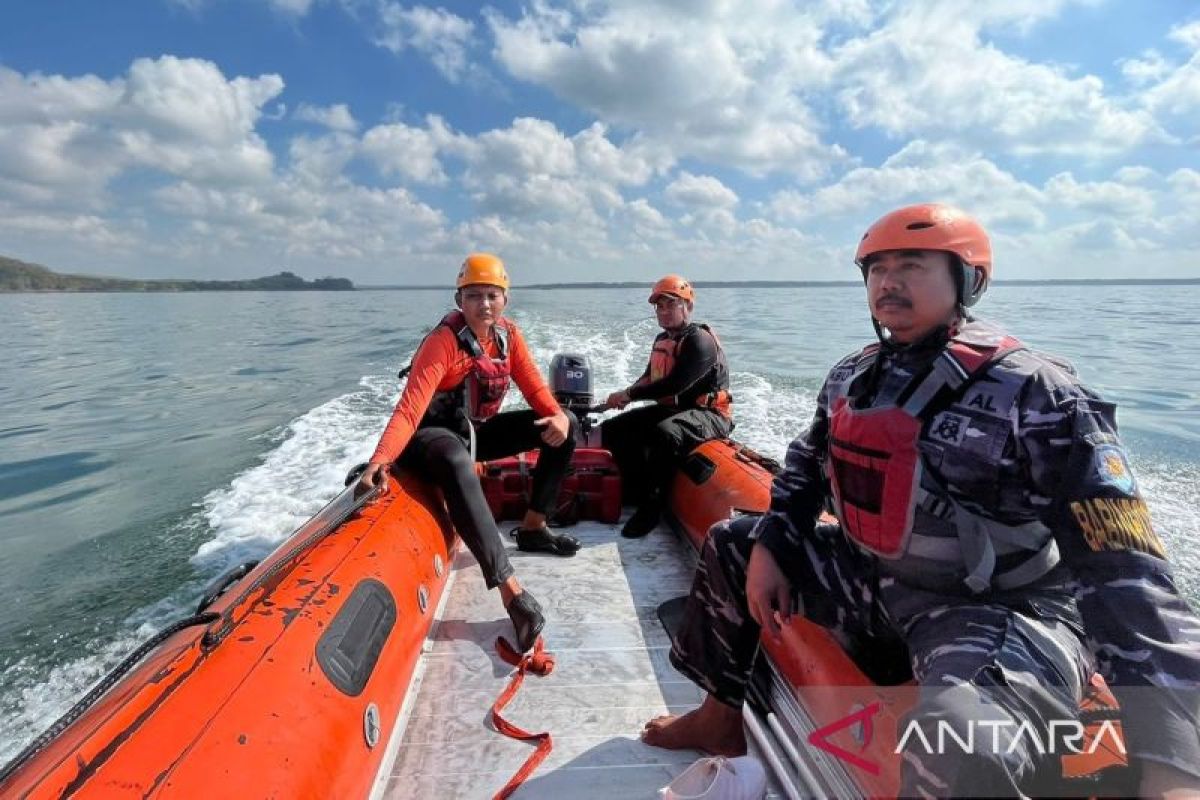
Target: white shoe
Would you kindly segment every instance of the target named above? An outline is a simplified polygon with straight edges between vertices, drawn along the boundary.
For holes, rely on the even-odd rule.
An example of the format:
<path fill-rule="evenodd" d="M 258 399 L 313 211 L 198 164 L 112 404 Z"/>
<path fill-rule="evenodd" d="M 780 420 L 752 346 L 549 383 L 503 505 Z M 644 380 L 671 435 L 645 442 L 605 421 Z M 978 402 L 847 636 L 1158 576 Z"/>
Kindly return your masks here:
<path fill-rule="evenodd" d="M 659 790 L 658 795 L 663 800 L 760 800 L 765 796 L 767 780 L 763 765 L 753 756 L 744 756 L 732 759 L 717 756 L 701 758 L 679 775 L 667 786 Z"/>

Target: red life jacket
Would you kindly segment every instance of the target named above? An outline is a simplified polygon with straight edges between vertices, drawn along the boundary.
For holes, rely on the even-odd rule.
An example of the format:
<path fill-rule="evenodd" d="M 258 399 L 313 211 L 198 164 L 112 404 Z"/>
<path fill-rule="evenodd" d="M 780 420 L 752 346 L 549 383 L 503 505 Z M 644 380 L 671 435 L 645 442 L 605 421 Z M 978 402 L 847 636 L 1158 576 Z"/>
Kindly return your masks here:
<path fill-rule="evenodd" d="M 700 391 L 693 397 L 684 398 L 675 396 L 656 399 L 659 403 L 671 406 L 680 405 L 712 409 L 728 419 L 732 416 L 732 397 L 728 390 L 728 367 L 719 339 L 707 324 L 699 323 L 694 327 L 702 329 L 712 336 L 717 350 L 717 362 L 711 374 L 696 387 Z M 661 379 L 672 372 L 686 334 L 678 336 L 667 334 L 656 338 L 650 356 L 648 381 L 653 382 Z"/>
<path fill-rule="evenodd" d="M 918 444 L 924 424 L 949 400 L 959 397 L 992 364 L 1022 346 L 1016 338 L 1005 336 L 989 346 L 952 339 L 924 373 L 916 376 L 897 399 L 897 405 L 860 409 L 855 407 L 853 385 L 878 359 L 879 344 L 864 350 L 851 377 L 843 383 L 841 392 L 833 399 L 830 411 L 829 457 L 826 462 L 834 508 L 847 536 L 864 548 L 886 559 L 899 559 L 908 552 L 913 534 L 914 513 L 922 497 L 921 480 L 924 467 Z"/>
<path fill-rule="evenodd" d="M 456 310 L 446 315 L 438 324 L 452 329 L 460 348 L 472 359 L 472 369 L 457 387 L 435 393 L 425 416 L 425 422 L 453 428 L 461 427 L 462 416 L 474 423 L 482 422 L 498 412 L 511 381 L 511 367 L 508 349 L 509 330 L 505 321 L 501 318 L 494 323 L 492 331 L 499 353 L 497 358 L 490 358 L 468 324 L 462 311 Z"/>

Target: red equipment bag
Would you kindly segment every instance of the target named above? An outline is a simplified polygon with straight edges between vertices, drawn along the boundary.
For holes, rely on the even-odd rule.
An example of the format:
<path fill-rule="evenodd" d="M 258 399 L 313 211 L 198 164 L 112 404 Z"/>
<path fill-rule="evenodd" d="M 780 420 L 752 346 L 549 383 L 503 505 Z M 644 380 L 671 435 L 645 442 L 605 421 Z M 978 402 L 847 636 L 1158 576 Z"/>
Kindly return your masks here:
<path fill-rule="evenodd" d="M 557 503 L 548 515 L 551 522 L 568 523 L 582 519 L 613 523 L 619 520 L 621 513 L 621 485 L 619 473 L 613 457 L 606 449 L 580 448 L 575 450 L 567 473 L 562 482 Z M 532 471 L 537 462 L 538 451 L 530 451 L 516 456 L 485 462 L 480 467 L 480 481 L 491 512 L 497 521 L 520 519 L 525 513 L 532 483 Z"/>

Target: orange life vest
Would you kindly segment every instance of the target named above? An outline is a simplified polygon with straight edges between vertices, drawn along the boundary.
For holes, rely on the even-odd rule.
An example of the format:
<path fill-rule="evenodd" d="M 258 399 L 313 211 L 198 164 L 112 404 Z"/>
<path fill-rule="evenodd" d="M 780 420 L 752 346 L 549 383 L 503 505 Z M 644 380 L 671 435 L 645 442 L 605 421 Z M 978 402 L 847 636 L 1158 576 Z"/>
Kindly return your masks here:
<path fill-rule="evenodd" d="M 924 467 L 918 443 L 924 425 L 948 399 L 960 395 L 996 361 L 1023 346 L 1015 338 L 1006 336 L 990 347 L 952 340 L 924 373 L 915 377 L 894 405 L 871 408 L 856 408 L 854 393 L 856 380 L 870 369 L 878 357 L 879 344 L 866 349 L 856 365 L 855 372 L 831 401 L 829 455 L 826 464 L 834 508 L 846 534 L 863 548 L 887 559 L 900 559 L 913 545 L 913 515 L 922 498 L 921 480 Z"/>
<path fill-rule="evenodd" d="M 455 311 L 446 315 L 438 324 L 452 329 L 460 348 L 472 358 L 472 369 L 460 384 L 452 389 L 435 393 L 423 420 L 423 424 L 436 424 L 454 428 L 459 428 L 463 415 L 472 422 L 482 422 L 498 413 L 511 381 L 511 368 L 508 350 L 508 327 L 503 319 L 497 320 L 492 329 L 499 353 L 497 358 L 490 358 L 468 324 L 462 311 Z"/>
<path fill-rule="evenodd" d="M 687 326 L 679 333 L 664 332 L 655 339 L 650 356 L 648 381 L 657 381 L 670 374 L 674 367 L 683 341 L 697 329 L 702 329 L 712 337 L 717 349 L 717 362 L 711 370 L 692 391 L 697 393 L 688 397 L 674 396 L 655 399 L 664 405 L 706 408 L 713 410 L 728 418 L 732 416 L 732 396 L 728 390 L 729 383 L 727 362 L 718 337 L 707 324 L 700 323 Z"/>

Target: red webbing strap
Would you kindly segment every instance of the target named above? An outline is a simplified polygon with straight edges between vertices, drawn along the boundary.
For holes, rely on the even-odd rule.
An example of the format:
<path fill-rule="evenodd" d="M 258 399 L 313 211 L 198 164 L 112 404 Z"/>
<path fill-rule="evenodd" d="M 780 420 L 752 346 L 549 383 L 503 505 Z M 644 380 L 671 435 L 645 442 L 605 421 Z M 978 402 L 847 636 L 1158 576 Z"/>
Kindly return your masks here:
<path fill-rule="evenodd" d="M 531 733 L 509 722 L 500 716 L 500 711 L 514 698 L 522 684 L 527 672 L 542 676 L 550 674 L 554 668 L 555 660 L 553 654 L 545 652 L 543 639 L 539 636 L 531 652 L 525 656 L 517 653 L 504 637 L 498 637 L 495 644 L 497 652 L 506 663 L 516 666 L 517 670 L 509 684 L 492 706 L 492 722 L 497 731 L 512 738 L 524 741 L 538 742 L 535 750 L 501 790 L 494 796 L 494 800 L 505 800 L 531 775 L 551 751 L 553 746 L 550 732 Z"/>

